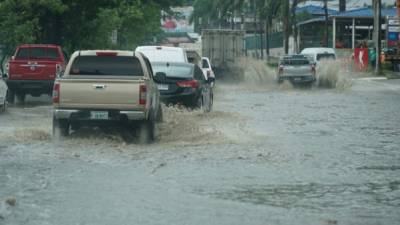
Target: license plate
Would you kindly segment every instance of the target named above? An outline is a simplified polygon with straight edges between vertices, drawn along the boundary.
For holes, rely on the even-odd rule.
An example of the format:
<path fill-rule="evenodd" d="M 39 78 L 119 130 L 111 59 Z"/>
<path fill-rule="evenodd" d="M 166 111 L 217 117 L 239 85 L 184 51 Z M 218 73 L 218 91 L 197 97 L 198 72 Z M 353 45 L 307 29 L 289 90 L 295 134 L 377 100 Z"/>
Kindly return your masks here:
<path fill-rule="evenodd" d="M 165 84 L 158 84 L 158 89 L 161 90 L 169 90 L 169 86 Z"/>
<path fill-rule="evenodd" d="M 303 79 L 299 78 L 294 78 L 295 81 L 301 81 Z"/>
<path fill-rule="evenodd" d="M 108 120 L 109 116 L 108 117 L 108 112 L 106 111 L 91 111 L 90 118 L 93 120 Z"/>

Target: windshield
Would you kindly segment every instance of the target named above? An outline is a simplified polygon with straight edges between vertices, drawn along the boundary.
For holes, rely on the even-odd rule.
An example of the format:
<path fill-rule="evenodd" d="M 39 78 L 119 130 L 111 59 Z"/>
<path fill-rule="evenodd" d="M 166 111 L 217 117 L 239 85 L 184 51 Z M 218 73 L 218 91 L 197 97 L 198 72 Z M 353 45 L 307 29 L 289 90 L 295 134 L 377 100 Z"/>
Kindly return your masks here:
<path fill-rule="evenodd" d="M 202 63 L 202 68 L 208 68 L 206 69 L 210 68 L 209 64 L 207 60 L 203 59 L 202 61 L 203 65 Z"/>
<path fill-rule="evenodd" d="M 71 66 L 70 75 L 96 75 L 119 76 L 143 76 L 142 68 L 140 62 L 136 57 L 130 56 L 117 56 L 113 57 L 103 56 L 78 56 L 74 61 Z"/>
<path fill-rule="evenodd" d="M 152 64 L 152 66 L 154 74 L 155 74 L 158 72 L 165 72 L 167 77 L 184 78 L 188 78 L 193 77 L 193 66 L 185 65 L 169 65 L 162 63 L 164 64 Z"/>
<path fill-rule="evenodd" d="M 49 59 L 53 60 L 61 58 L 60 57 L 60 56 L 57 49 L 55 48 L 35 47 L 23 47 L 19 49 L 16 55 L 16 59 Z"/>

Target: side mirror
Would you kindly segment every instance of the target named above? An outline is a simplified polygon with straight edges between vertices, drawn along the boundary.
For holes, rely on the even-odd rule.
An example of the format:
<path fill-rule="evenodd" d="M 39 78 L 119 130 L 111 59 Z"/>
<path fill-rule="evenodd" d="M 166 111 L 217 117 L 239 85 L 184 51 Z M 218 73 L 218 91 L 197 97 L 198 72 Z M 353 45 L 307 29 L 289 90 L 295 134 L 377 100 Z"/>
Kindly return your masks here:
<path fill-rule="evenodd" d="M 166 81 L 166 73 L 162 72 L 157 72 L 154 77 L 153 80 L 158 83 L 162 83 Z"/>

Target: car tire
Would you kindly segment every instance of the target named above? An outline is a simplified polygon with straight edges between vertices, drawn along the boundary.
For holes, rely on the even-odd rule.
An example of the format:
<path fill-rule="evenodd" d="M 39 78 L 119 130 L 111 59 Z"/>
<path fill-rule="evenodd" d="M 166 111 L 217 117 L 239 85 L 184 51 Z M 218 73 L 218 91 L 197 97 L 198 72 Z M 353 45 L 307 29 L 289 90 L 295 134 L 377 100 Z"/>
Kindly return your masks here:
<path fill-rule="evenodd" d="M 53 127 L 52 131 L 53 137 L 54 139 L 58 140 L 69 135 L 70 125 L 68 121 L 66 120 L 57 119 L 53 117 Z"/>
<path fill-rule="evenodd" d="M 155 138 L 155 125 L 154 121 L 148 120 L 144 120 L 146 121 L 141 122 L 137 133 L 138 138 L 138 142 L 141 144 L 149 144 L 153 142 Z"/>
<path fill-rule="evenodd" d="M 195 108 L 199 110 L 203 110 L 204 104 L 203 106 L 204 101 L 203 103 L 203 97 L 201 94 L 197 100 L 196 105 L 195 103 Z"/>
<path fill-rule="evenodd" d="M 209 99 L 203 100 L 203 110 L 206 114 L 207 113 L 211 111 L 211 94 L 209 94 L 207 98 Z"/>
<path fill-rule="evenodd" d="M 24 93 L 16 93 L 17 99 L 19 103 L 23 104 L 25 102 L 26 94 Z"/>
<path fill-rule="evenodd" d="M 8 92 L 6 96 L 8 97 L 6 98 L 8 103 L 13 104 L 15 101 L 15 92 L 12 90 L 8 90 Z"/>
<path fill-rule="evenodd" d="M 163 121 L 163 110 L 161 104 L 158 109 L 156 120 L 158 123 L 164 122 Z"/>

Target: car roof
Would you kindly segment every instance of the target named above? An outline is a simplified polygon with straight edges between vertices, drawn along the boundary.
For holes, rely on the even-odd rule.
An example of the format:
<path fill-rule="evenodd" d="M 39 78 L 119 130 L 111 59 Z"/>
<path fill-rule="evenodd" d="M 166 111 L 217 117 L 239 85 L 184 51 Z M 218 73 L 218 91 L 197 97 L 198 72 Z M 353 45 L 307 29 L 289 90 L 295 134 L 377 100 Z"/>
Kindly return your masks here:
<path fill-rule="evenodd" d="M 160 46 L 138 46 L 136 49 L 136 51 L 154 50 L 161 50 L 178 51 L 184 51 L 184 49 L 179 47 Z"/>
<path fill-rule="evenodd" d="M 312 47 L 314 48 L 306 48 L 301 51 L 301 54 L 311 54 L 326 53 L 335 54 L 335 50 L 332 48 L 316 47 Z"/>

